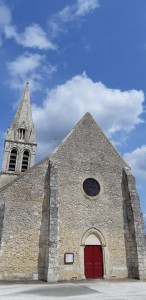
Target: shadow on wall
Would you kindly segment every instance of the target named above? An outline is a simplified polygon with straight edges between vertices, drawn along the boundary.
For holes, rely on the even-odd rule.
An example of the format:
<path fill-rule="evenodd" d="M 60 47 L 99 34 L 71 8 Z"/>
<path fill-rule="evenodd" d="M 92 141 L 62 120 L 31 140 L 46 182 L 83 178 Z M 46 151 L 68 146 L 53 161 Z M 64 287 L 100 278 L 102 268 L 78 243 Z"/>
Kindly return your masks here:
<path fill-rule="evenodd" d="M 48 262 L 49 241 L 49 198 L 49 177 L 50 179 L 49 172 L 49 167 L 48 167 L 45 179 L 44 192 L 44 197 L 42 207 L 42 217 L 40 229 L 39 247 L 38 266 L 38 280 L 42 280 L 47 281 Z"/>
<path fill-rule="evenodd" d="M 3 224 L 5 209 L 5 198 L 3 194 L 4 193 L 0 193 L 0 250 L 1 248 L 2 238 L 3 228 Z"/>
<path fill-rule="evenodd" d="M 131 199 L 128 187 L 128 184 L 127 175 L 124 169 L 123 170 L 122 186 L 123 200 L 123 207 L 124 227 L 124 232 L 125 242 L 126 256 L 128 273 L 128 277 L 130 278 L 134 278 L 139 279 L 138 264 L 137 248 L 136 243 L 135 231 L 134 224 L 134 220 L 133 213 L 131 205 Z"/>

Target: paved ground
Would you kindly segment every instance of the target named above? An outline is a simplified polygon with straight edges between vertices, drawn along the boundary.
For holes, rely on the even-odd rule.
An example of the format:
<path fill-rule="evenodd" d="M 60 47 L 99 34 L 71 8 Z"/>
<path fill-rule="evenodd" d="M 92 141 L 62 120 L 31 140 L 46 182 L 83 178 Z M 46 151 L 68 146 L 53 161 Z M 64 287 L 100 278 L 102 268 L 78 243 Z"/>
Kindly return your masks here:
<path fill-rule="evenodd" d="M 38 300 L 44 299 L 53 300 L 60 300 L 64 299 L 77 300 L 146 300 L 146 282 L 142 282 L 135 280 L 118 281 L 98 280 L 89 280 L 87 281 L 74 282 L 66 283 L 57 283 L 51 284 L 39 282 L 35 283 L 26 282 L 22 283 L 10 282 L 0 282 L 0 300 L 6 299 L 19 300 L 33 299 Z"/>

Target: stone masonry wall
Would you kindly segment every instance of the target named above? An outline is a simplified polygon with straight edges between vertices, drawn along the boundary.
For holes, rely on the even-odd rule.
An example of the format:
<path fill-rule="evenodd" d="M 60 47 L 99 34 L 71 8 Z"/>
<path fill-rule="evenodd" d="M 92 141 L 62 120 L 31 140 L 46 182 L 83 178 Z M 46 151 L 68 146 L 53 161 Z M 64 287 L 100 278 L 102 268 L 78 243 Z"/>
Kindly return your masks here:
<path fill-rule="evenodd" d="M 58 214 L 59 218 L 58 233 L 59 233 L 58 248 L 59 280 L 69 280 L 73 278 L 81 279 L 84 278 L 84 271 L 83 250 L 81 246 L 82 236 L 90 229 L 97 230 L 101 232 L 104 237 L 106 244 L 104 248 L 104 277 L 109 278 L 125 278 L 128 274 L 126 257 L 125 240 L 123 229 L 124 225 L 123 210 L 123 198 L 121 185 L 122 179 L 122 169 L 127 165 L 119 155 L 107 139 L 90 115 L 86 115 L 77 125 L 65 140 L 51 156 L 58 160 L 58 178 L 59 186 L 58 199 L 59 209 Z M 93 200 L 83 192 L 83 181 L 88 177 L 97 179 L 100 184 L 100 192 Z M 64 254 L 67 252 L 74 253 L 74 265 L 64 265 Z"/>
<path fill-rule="evenodd" d="M 142 280 L 144 279 L 144 260 L 145 244 L 144 229 L 143 216 L 140 207 L 140 203 L 138 195 L 136 189 L 135 179 L 131 172 L 128 168 L 124 168 L 123 173 L 123 185 L 124 207 L 124 218 L 125 226 L 124 224 L 125 242 L 126 252 L 128 269 L 128 273 L 129 277 L 133 277 L 138 278 Z"/>
<path fill-rule="evenodd" d="M 2 239 L 3 227 L 4 214 L 5 210 L 5 198 L 3 194 L 1 195 L 0 204 L 0 251 L 1 249 L 1 243 Z"/>
<path fill-rule="evenodd" d="M 5 187 L 0 189 L 0 224 L 1 228 L 0 237 L 1 241 L 0 258 L 0 279 L 42 279 L 50 282 L 60 280 L 80 279 L 84 278 L 84 250 L 83 237 L 88 231 L 92 234 L 99 232 L 98 238 L 103 237 L 101 243 L 103 252 L 104 278 L 126 278 L 126 276 L 143 278 L 143 256 L 144 252 L 143 243 L 143 222 L 134 180 L 129 168 L 125 169 L 126 164 L 105 136 L 90 114 L 86 114 L 67 137 L 51 155 L 29 170 Z M 83 189 L 83 183 L 86 178 L 94 178 L 100 183 L 100 193 L 93 198 L 86 195 Z M 64 254 L 68 252 L 74 253 L 74 262 L 71 266 L 64 263 Z"/>
<path fill-rule="evenodd" d="M 135 278 L 139 278 L 138 265 L 137 247 L 136 243 L 135 234 L 134 220 L 133 211 L 131 204 L 131 199 L 130 197 L 128 184 L 127 175 L 124 169 L 123 170 L 123 179 L 122 183 L 123 195 L 124 200 L 123 201 L 123 207 L 124 225 L 125 245 L 126 251 L 126 255 L 128 270 L 128 277 Z"/>
<path fill-rule="evenodd" d="M 49 242 L 49 190 L 50 174 L 49 165 L 48 167 L 45 178 L 44 189 L 44 195 L 42 207 L 42 216 L 40 228 L 39 245 L 39 250 L 38 269 L 38 279 L 41 280 L 47 281 L 48 264 L 48 260 Z"/>
<path fill-rule="evenodd" d="M 39 245 L 40 243 L 39 260 L 39 275 L 38 279 L 53 282 L 58 280 L 58 261 L 57 257 L 58 235 L 58 172 L 57 163 L 51 159 L 49 162 L 48 169 L 46 175 L 45 182 L 44 197 L 42 209 L 42 217 L 40 231 L 40 240 Z"/>
<path fill-rule="evenodd" d="M 9 174 L 4 172 L 0 172 L 0 188 L 1 188 L 13 180 L 18 177 L 18 174 Z M 19 174 L 20 176 L 20 173 Z"/>
<path fill-rule="evenodd" d="M 42 250 L 42 246 L 40 243 L 40 229 L 42 217 L 42 208 L 44 196 L 44 186 L 46 174 L 48 167 L 48 158 L 32 168 L 21 176 L 11 184 L 0 190 L 0 199 L 5 198 L 5 216 L 3 222 L 3 228 L 0 257 L 0 263 L 1 267 L 0 272 L 0 279 L 38 279 L 39 273 L 38 275 L 39 270 L 38 265 L 40 253 Z"/>
<path fill-rule="evenodd" d="M 146 281 L 146 235 L 145 237 L 145 249 L 144 262 L 144 278 Z"/>
<path fill-rule="evenodd" d="M 58 261 L 58 239 L 59 241 L 58 232 L 58 165 L 56 161 L 52 159 L 51 158 L 49 165 L 50 174 L 49 179 L 50 177 L 49 186 L 49 215 L 48 221 L 49 223 L 49 232 L 48 230 L 49 237 L 49 241 L 48 262 L 48 270 L 47 281 L 51 282 L 58 281 L 59 277 L 58 268 L 59 270 Z"/>

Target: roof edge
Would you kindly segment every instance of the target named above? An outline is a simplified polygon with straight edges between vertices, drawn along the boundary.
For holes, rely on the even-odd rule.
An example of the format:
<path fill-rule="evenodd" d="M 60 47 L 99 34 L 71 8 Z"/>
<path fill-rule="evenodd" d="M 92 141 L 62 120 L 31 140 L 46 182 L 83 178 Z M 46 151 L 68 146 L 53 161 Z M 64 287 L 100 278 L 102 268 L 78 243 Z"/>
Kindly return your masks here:
<path fill-rule="evenodd" d="M 10 186 L 17 181 L 23 177 L 34 169 L 36 168 L 42 163 L 48 160 L 49 162 L 49 159 L 50 155 L 47 156 L 41 160 L 33 166 L 28 169 L 28 170 L 24 172 L 19 175 L 14 179 L 1 188 L 0 187 L 0 192 L 1 192 L 6 189 L 6 188 Z M 0 176 L 1 174 L 3 172 L 0 172 Z"/>

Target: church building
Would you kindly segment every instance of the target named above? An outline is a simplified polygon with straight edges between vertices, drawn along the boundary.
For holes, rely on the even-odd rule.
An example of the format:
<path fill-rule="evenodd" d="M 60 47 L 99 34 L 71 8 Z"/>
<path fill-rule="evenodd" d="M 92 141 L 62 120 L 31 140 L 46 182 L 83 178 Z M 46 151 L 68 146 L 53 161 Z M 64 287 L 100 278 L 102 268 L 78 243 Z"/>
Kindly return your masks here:
<path fill-rule="evenodd" d="M 120 279 L 129 277 L 144 280 L 144 260 L 145 246 L 143 216 L 141 211 L 139 198 L 136 190 L 135 179 L 129 167 L 92 117 L 90 113 L 86 113 L 73 129 L 54 151 L 34 166 L 37 142 L 32 117 L 29 92 L 29 86 L 27 82 L 25 90 L 12 124 L 8 130 L 5 142 L 2 169 L 0 176 L 0 280 L 6 280 L 24 279 L 29 280 L 44 280 L 50 282 L 66 280 L 78 280 L 92 278 Z"/>

